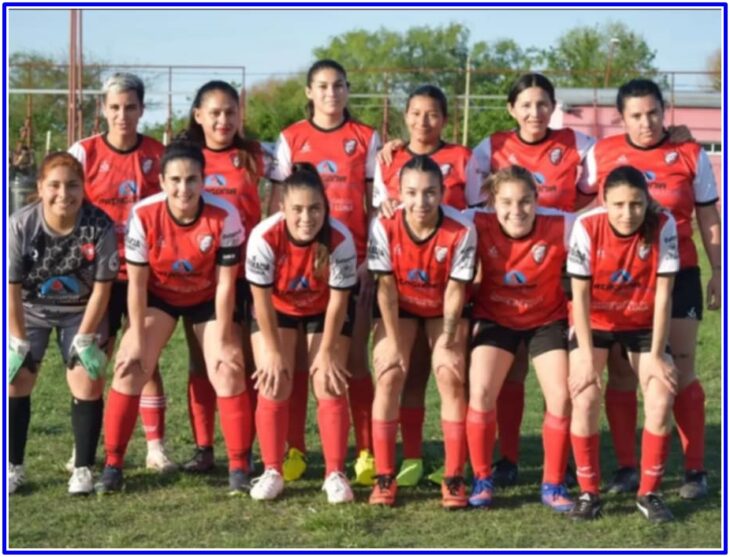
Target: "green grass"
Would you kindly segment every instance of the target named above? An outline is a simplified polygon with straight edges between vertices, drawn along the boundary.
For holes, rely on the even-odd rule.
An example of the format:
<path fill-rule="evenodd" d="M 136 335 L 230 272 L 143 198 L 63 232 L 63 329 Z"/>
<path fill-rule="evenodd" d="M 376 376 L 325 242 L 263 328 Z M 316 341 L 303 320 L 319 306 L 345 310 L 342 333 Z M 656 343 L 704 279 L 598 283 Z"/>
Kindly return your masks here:
<path fill-rule="evenodd" d="M 140 427 L 128 450 L 125 493 L 104 498 L 70 498 L 66 492 L 67 473 L 62 468 L 70 453 L 72 439 L 69 418 L 70 399 L 55 345 L 51 348 L 33 399 L 33 412 L 26 460 L 29 488 L 9 499 L 9 547 L 14 548 L 187 548 L 282 548 L 286 547 L 387 548 L 563 548 L 718 548 L 721 544 L 721 315 L 707 312 L 700 331 L 697 369 L 707 394 L 707 468 L 709 472 L 710 497 L 700 502 L 684 502 L 676 494 L 682 470 L 679 443 L 675 436 L 663 488 L 667 501 L 678 520 L 668 525 L 652 526 L 639 515 L 630 496 L 605 497 L 605 518 L 590 524 L 574 524 L 539 504 L 538 489 L 541 473 L 541 451 L 540 432 L 543 404 L 533 372 L 528 378 L 519 486 L 498 493 L 493 510 L 445 513 L 440 507 L 438 486 L 425 485 L 399 491 L 400 505 L 394 509 L 371 508 L 366 504 L 368 489 L 356 488 L 357 504 L 337 507 L 328 506 L 321 491 L 322 463 L 312 400 L 307 430 L 311 463 L 304 480 L 289 485 L 280 501 L 269 504 L 226 496 L 227 474 L 222 458 L 225 452 L 219 436 L 216 447 L 220 462 L 214 475 L 207 477 L 176 475 L 164 478 L 144 470 L 144 440 Z M 190 455 L 192 444 L 185 399 L 187 356 L 181 329 L 163 355 L 161 365 L 168 396 L 168 437 L 173 455 L 179 462 Z M 438 400 L 433 383 L 429 387 L 425 453 L 427 467 L 440 463 Z M 606 478 L 615 465 L 604 420 L 602 466 Z"/>

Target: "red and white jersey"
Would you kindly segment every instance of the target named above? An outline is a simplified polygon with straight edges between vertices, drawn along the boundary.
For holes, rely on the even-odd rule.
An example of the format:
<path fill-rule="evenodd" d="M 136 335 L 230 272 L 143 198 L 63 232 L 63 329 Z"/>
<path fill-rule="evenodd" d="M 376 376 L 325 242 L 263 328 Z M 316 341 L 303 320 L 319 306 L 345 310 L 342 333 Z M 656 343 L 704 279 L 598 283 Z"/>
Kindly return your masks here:
<path fill-rule="evenodd" d="M 492 173 L 511 165 L 520 165 L 532 173 L 538 189 L 538 202 L 540 206 L 557 209 L 568 212 L 575 212 L 577 196 L 579 190 L 588 195 L 594 195 L 594 191 L 587 187 L 583 178 L 583 164 L 587 151 L 594 142 L 593 138 L 570 128 L 557 129 L 549 129 L 545 138 L 535 143 L 529 143 L 521 139 L 517 130 L 496 132 L 482 141 L 474 150 L 467 172 L 466 199 L 469 206 L 475 206 L 487 200 L 481 190 L 485 179 Z"/>
<path fill-rule="evenodd" d="M 293 163 L 308 162 L 316 167 L 323 181 L 330 208 L 330 214 L 346 225 L 353 235 L 359 262 L 364 260 L 366 251 L 368 230 L 367 181 L 372 180 L 375 172 L 376 155 L 380 145 L 378 134 L 373 128 L 347 118 L 339 127 L 329 130 L 320 129 L 309 120 L 303 120 L 288 127 L 279 136 L 276 151 L 276 164 L 270 175 L 271 180 L 282 181 L 290 175 Z"/>
<path fill-rule="evenodd" d="M 329 289 L 348 289 L 354 287 L 357 281 L 356 253 L 352 236 L 346 227 L 335 218 L 329 217 L 330 234 L 328 247 L 315 240 L 306 244 L 296 244 L 287 231 L 284 213 L 278 212 L 263 221 L 253 229 L 247 246 L 246 263 L 246 277 L 250 284 L 262 287 L 272 287 L 272 300 L 276 310 L 287 315 L 302 316 L 318 315 L 325 312 L 329 299 Z M 318 252 L 322 249 L 326 250 L 325 255 Z"/>
<path fill-rule="evenodd" d="M 70 147 L 69 152 L 82 163 L 85 179 L 84 187 L 86 199 L 104 211 L 114 221 L 120 265 L 118 280 L 126 280 L 125 250 L 125 235 L 127 223 L 132 206 L 142 199 L 159 192 L 160 159 L 164 150 L 164 145 L 149 136 L 139 135 L 137 144 L 129 150 L 123 151 L 116 149 L 108 143 L 105 134 L 99 134 L 81 140 Z"/>
<path fill-rule="evenodd" d="M 434 233 L 423 241 L 414 237 L 405 220 L 404 209 L 398 209 L 392 219 L 378 217 L 372 221 L 368 256 L 368 269 L 374 273 L 393 274 L 397 286 L 399 307 L 412 314 L 428 318 L 443 316 L 445 290 L 449 280 L 471 282 L 474 276 L 476 236 L 473 224 L 457 210 L 445 205 L 440 205 L 440 220 Z"/>
<path fill-rule="evenodd" d="M 240 261 L 244 232 L 239 215 L 235 208 L 225 200 L 203 191 L 201 195 L 201 206 L 199 214 L 193 222 L 184 224 L 177 222 L 170 212 L 167 203 L 167 195 L 162 192 L 140 202 L 133 207 L 126 238 L 127 260 L 129 264 L 149 266 L 148 291 L 171 305 L 185 307 L 190 306 L 214 299 L 216 287 L 216 267 L 237 265 Z"/>
<path fill-rule="evenodd" d="M 659 224 L 655 242 L 646 244 L 638 232 L 628 236 L 619 236 L 610 225 L 605 208 L 599 207 L 581 215 L 576 221 L 571 235 L 567 269 L 571 276 L 591 279 L 590 319 L 592 329 L 607 331 L 622 331 L 652 328 L 657 275 L 670 275 L 679 271 L 679 261 L 676 222 L 669 212 L 663 210 L 659 215 Z"/>
<path fill-rule="evenodd" d="M 432 159 L 440 166 L 444 181 L 444 194 L 442 203 L 460 210 L 467 208 L 465 192 L 467 165 L 471 156 L 471 150 L 461 145 L 442 143 L 436 150 L 428 155 Z M 399 199 L 399 180 L 401 168 L 415 156 L 407 147 L 394 152 L 392 161 L 390 165 L 378 163 L 376 167 L 373 188 L 373 207 L 378 208 L 385 199 Z"/>
<path fill-rule="evenodd" d="M 566 261 L 571 228 L 574 221 L 572 214 L 552 209 L 537 208 L 533 230 L 527 236 L 516 239 L 505 234 L 493 210 L 470 210 L 465 214 L 473 220 L 478 240 L 477 254 L 481 265 L 481 284 L 473 297 L 475 318 L 490 320 L 510 329 L 523 330 L 535 328 L 567 317 L 566 299 L 561 283 L 562 270 Z"/>
<path fill-rule="evenodd" d="M 651 196 L 661 205 L 670 211 L 676 220 L 679 242 L 679 251 L 681 268 L 693 267 L 698 265 L 697 251 L 692 238 L 692 216 L 696 205 L 711 205 L 719 201 L 716 184 L 710 161 L 704 150 L 699 144 L 692 142 L 673 144 L 666 139 L 653 148 L 641 148 L 633 145 L 627 135 L 617 135 L 600 140 L 589 152 L 586 161 L 588 183 L 599 189 L 599 198 L 603 203 L 603 185 L 608 174 L 618 166 L 630 165 L 642 171 L 647 181 Z"/>

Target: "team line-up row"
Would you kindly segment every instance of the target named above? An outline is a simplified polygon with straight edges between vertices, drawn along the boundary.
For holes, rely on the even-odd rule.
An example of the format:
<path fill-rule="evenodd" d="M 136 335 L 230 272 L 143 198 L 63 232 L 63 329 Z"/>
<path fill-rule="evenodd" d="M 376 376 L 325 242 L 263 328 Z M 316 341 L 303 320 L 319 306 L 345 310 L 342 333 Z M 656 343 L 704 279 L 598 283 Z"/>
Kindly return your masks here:
<path fill-rule="evenodd" d="M 156 362 L 182 316 L 190 351 L 189 405 L 197 449 L 184 470 L 204 473 L 213 467 L 214 416 L 218 408 L 229 461 L 229 488 L 260 500 L 275 498 L 306 470 L 304 431 L 309 383 L 314 391 L 326 470 L 323 488 L 331 504 L 354 499 L 344 469 L 351 417 L 357 451 L 356 482 L 373 485 L 370 503 L 394 505 L 397 487 L 417 484 L 423 473 L 421 446 L 425 384 L 432 369 L 440 392 L 445 458 L 441 498 L 444 508 L 490 507 L 495 486 L 515 483 L 528 352 L 545 398 L 542 503 L 579 520 L 601 514 L 598 439 L 602 368 L 610 366 L 605 402 L 620 467 L 610 487 L 613 492 L 637 490 L 637 508 L 653 522 L 672 518 L 658 491 L 667 456 L 673 412 L 686 458 L 682 497 L 697 498 L 708 492 L 704 464 L 704 395 L 693 369 L 703 295 L 691 229 L 694 213 L 713 272 L 708 285 L 708 308 L 720 307 L 720 227 L 715 183 L 707 156 L 684 130 L 664 130 L 662 94 L 654 82 L 638 79 L 621 86 L 617 103 L 627 134 L 596 141 L 572 130 L 547 127 L 555 104 L 553 85 L 540 73 L 521 76 L 508 95 L 508 109 L 519 127 L 487 137 L 473 152 L 440 139 L 447 116 L 446 98 L 436 86 L 419 87 L 406 106 L 407 142 L 389 142 L 377 158 L 378 134 L 348 114 L 346 71 L 331 59 L 313 64 L 307 76 L 308 118 L 283 130 L 267 174 L 277 184 L 264 221 L 257 186 L 266 164 L 259 144 L 240 136 L 237 91 L 224 82 L 209 82 L 196 93 L 184 139 L 165 148 L 136 131 L 144 106 L 144 85 L 132 74 L 116 74 L 105 83 L 103 105 L 109 130 L 44 159 L 39 172 L 38 200 L 10 217 L 9 493 L 25 484 L 24 455 L 30 416 L 30 397 L 52 328 L 56 327 L 71 392 L 75 447 L 69 493 L 120 491 L 124 453 L 140 413 L 148 441 L 147 466 L 164 471 L 175 467 L 163 449 L 165 396 Z M 125 315 L 127 324 L 114 365 L 114 377 L 103 409 L 104 368 Z M 644 396 L 645 418 L 639 475 L 635 446 L 637 378 Z M 581 494 L 574 502 L 564 484 L 570 444 Z M 105 469 L 94 487 L 92 470 L 103 418 Z M 265 472 L 251 482 L 250 453 L 255 431 Z M 405 461 L 396 473 L 395 448 L 400 423 Z M 467 496 L 463 468 L 468 457 L 475 475 Z M 491 463 L 498 430 L 501 460 Z M 372 372 L 368 367 L 367 340 L 372 332 Z M 574 215 L 597 198 L 599 207 Z M 573 292 L 570 314 L 565 292 Z"/>

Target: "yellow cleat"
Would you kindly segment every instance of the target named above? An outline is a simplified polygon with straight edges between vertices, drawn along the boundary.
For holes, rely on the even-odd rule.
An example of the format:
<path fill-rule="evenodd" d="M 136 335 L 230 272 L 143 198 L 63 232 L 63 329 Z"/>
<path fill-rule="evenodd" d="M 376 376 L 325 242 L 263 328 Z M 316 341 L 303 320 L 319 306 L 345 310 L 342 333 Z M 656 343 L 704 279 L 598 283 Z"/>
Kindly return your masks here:
<path fill-rule="evenodd" d="M 374 485 L 375 481 L 375 464 L 373 455 L 366 449 L 362 449 L 354 465 L 355 475 L 354 483 L 359 485 L 370 486 Z"/>
<path fill-rule="evenodd" d="M 285 481 L 290 482 L 300 479 L 307 469 L 306 457 L 304 453 L 292 446 L 288 451 L 283 463 L 282 466 L 283 477 Z"/>
<path fill-rule="evenodd" d="M 402 462 L 401 467 L 396 479 L 399 487 L 412 487 L 418 485 L 424 474 L 423 463 L 422 459 L 406 459 Z"/>

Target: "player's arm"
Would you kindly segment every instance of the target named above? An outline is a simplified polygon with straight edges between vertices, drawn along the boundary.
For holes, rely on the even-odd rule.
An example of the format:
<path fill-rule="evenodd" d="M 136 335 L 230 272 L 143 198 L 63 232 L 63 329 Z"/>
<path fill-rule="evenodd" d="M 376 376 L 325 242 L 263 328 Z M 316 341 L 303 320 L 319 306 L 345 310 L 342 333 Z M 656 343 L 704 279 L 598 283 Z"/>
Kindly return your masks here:
<path fill-rule="evenodd" d="M 222 265 L 218 264 L 216 269 L 215 312 L 220 334 L 222 339 L 229 339 L 232 330 L 233 316 L 235 305 L 235 287 L 238 268 L 238 264 L 228 265 Z"/>
<path fill-rule="evenodd" d="M 705 251 L 711 266 L 711 277 L 707 289 L 707 305 L 708 309 L 715 310 L 720 308 L 722 291 L 721 274 L 721 246 L 720 242 L 721 234 L 721 226 L 719 214 L 715 204 L 709 205 L 700 205 L 696 207 L 696 211 L 697 221 Z"/>
<path fill-rule="evenodd" d="M 377 300 L 381 315 L 382 322 L 387 336 L 396 346 L 400 346 L 398 328 L 398 295 L 396 282 L 393 274 L 379 274 L 377 277 L 378 284 L 377 293 Z"/>
<path fill-rule="evenodd" d="M 445 338 L 446 345 L 451 346 L 455 341 L 459 324 L 461 320 L 464 305 L 466 297 L 466 283 L 451 279 L 447 283 L 444 295 L 443 329 L 442 334 Z"/>

